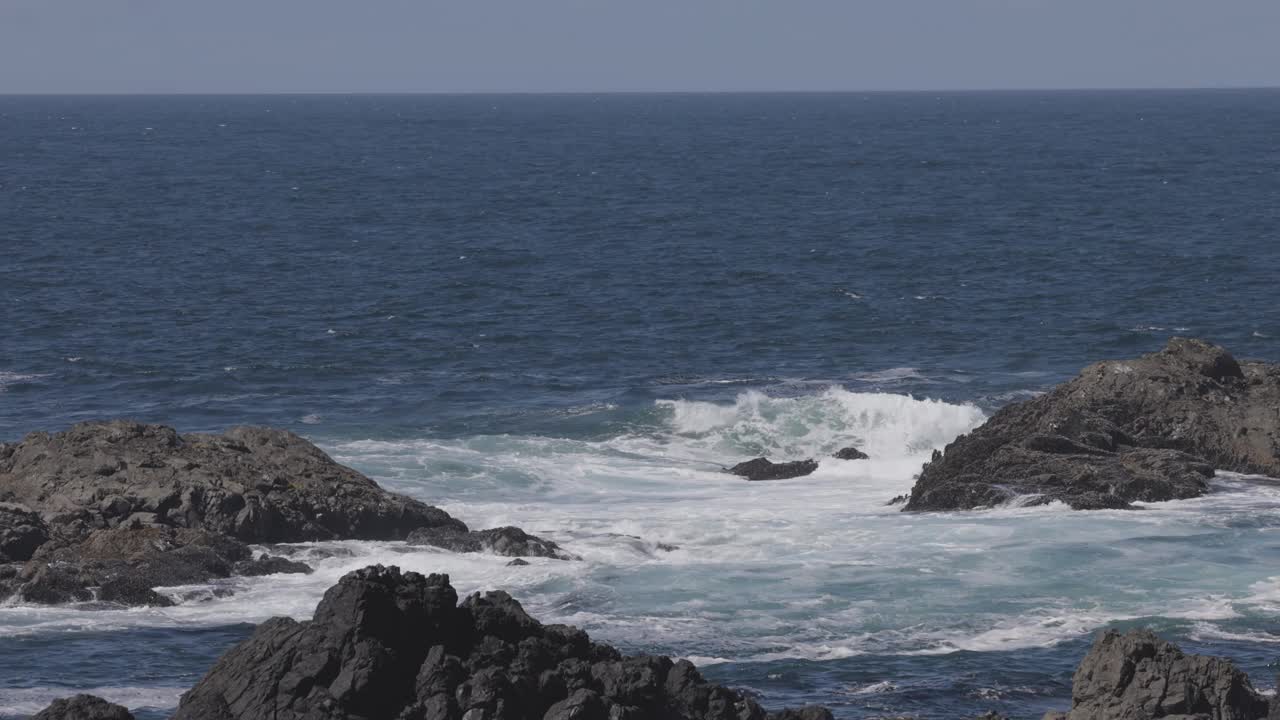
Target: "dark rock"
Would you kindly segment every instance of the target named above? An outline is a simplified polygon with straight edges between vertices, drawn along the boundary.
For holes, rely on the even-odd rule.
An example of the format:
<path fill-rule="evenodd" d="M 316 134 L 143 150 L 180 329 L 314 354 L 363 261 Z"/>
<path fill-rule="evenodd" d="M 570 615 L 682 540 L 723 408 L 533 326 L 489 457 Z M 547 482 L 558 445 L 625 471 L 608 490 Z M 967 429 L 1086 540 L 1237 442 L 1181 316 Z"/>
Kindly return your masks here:
<path fill-rule="evenodd" d="M 426 528 L 412 532 L 407 539 L 409 545 L 428 545 L 462 553 L 473 552 L 490 552 L 499 555 L 545 557 L 564 560 L 581 559 L 562 550 L 556 543 L 531 535 L 516 527 L 506 527 L 475 531 L 459 530 L 455 528 Z"/>
<path fill-rule="evenodd" d="M 661 717 L 671 720 L 829 720 L 831 714 L 817 708 L 768 716 L 750 697 L 706 682 L 689 662 L 651 656 L 624 657 L 611 647 L 595 644 L 577 628 L 539 623 L 504 591 L 472 595 L 460 605 L 446 575 L 421 575 L 376 566 L 350 573 L 326 593 L 310 622 L 278 618 L 262 624 L 252 636 L 225 654 L 196 686 L 183 696 L 173 720 L 361 720 L 372 718 L 411 720 L 638 720 Z"/>
<path fill-rule="evenodd" d="M 1191 498 L 1207 492 L 1214 468 L 1280 477 L 1280 366 L 1254 362 L 1239 364 L 1222 348 L 1197 340 L 1173 338 L 1164 350 L 1134 360 L 1101 362 L 1084 369 L 1078 377 L 1037 398 L 1003 408 L 978 429 L 955 440 L 923 467 L 904 509 L 909 511 L 966 509 L 997 505 L 1025 495 L 1038 498 L 1033 502 L 1062 501 L 1077 509 L 1124 509 L 1137 500 L 1147 502 Z"/>
<path fill-rule="evenodd" d="M 1175 646 L 1160 639 L 1148 630 L 1135 630 L 1124 634 L 1111 630 L 1101 635 L 1074 674 L 1071 711 L 1065 714 L 1051 714 L 1070 720 L 1145 720 L 1149 718 L 1176 717 L 1210 720 L 1260 720 L 1269 714 L 1268 700 L 1255 691 L 1246 675 L 1228 661 L 1220 658 L 1184 654 Z"/>
<path fill-rule="evenodd" d="M 30 720 L 134 720 L 134 716 L 125 707 L 111 703 L 94 695 L 80 694 L 72 697 L 55 700 L 51 705 L 33 716 Z"/>
<path fill-rule="evenodd" d="M 0 563 L 29 560 L 38 548 L 50 539 L 46 524 L 38 514 L 25 505 L 0 502 Z"/>
<path fill-rule="evenodd" d="M 195 584 L 230 576 L 237 564 L 252 559 L 249 547 L 240 541 L 199 530 L 164 528 L 118 528 L 93 532 L 82 543 L 56 548 L 42 547 L 20 572 L 12 589 L 23 601 L 48 604 L 95 600 L 131 605 L 171 605 L 172 601 L 152 590 L 157 587 Z"/>
<path fill-rule="evenodd" d="M 837 459 L 848 460 L 854 460 L 869 459 L 869 456 L 855 447 L 846 447 L 834 453 L 833 457 Z"/>
<path fill-rule="evenodd" d="M 293 542 L 336 539 L 401 539 L 421 527 L 451 527 L 465 532 L 466 526 L 438 508 L 384 490 L 368 478 L 333 461 L 317 447 L 289 431 L 239 426 L 222 435 L 180 434 L 168 427 L 119 421 L 82 423 L 58 434 L 34 433 L 8 448 L 0 463 L 0 495 L 38 511 L 49 524 L 55 516 L 67 536 L 83 536 L 94 530 L 126 525 L 184 527 L 234 537 L 246 542 Z"/>
<path fill-rule="evenodd" d="M 235 575 L 250 576 L 261 576 L 273 574 L 310 574 L 314 569 L 305 563 L 277 556 L 272 556 L 264 553 L 254 560 L 238 562 L 234 569 Z"/>
<path fill-rule="evenodd" d="M 505 564 L 508 567 L 528 566 L 531 564 L 529 562 L 521 558 L 517 558 Z"/>
<path fill-rule="evenodd" d="M 730 473 L 744 477 L 751 481 L 763 481 L 787 479 L 809 475 L 817 470 L 818 464 L 815 460 L 808 460 L 779 463 L 774 463 L 765 458 L 758 458 L 740 463 L 728 469 Z"/>

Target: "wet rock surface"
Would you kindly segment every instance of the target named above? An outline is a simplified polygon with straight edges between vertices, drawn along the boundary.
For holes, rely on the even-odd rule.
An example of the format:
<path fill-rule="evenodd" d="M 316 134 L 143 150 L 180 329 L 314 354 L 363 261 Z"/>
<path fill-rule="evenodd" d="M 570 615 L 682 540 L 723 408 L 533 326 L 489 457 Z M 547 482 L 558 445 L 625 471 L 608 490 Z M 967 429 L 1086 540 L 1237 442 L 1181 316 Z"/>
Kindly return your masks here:
<path fill-rule="evenodd" d="M 1062 501 L 1077 509 L 1129 508 L 1134 501 L 1162 501 L 1196 497 L 1206 492 L 1215 469 L 1280 476 L 1280 366 L 1257 362 L 1238 363 L 1226 350 L 1200 340 L 1173 338 L 1163 350 L 1128 361 L 1105 361 L 1087 367 L 1078 377 L 1037 398 L 1003 408 L 978 429 L 955 440 L 923 467 L 904 509 L 909 511 L 970 509 L 997 505 L 1017 499 L 1028 504 Z"/>
<path fill-rule="evenodd" d="M 459 530 L 455 528 L 426 528 L 412 532 L 406 540 L 409 545 L 424 545 L 438 547 L 459 553 L 485 552 L 512 557 L 528 556 L 533 557 L 545 557 L 566 560 L 581 559 L 566 552 L 556 543 L 531 535 L 516 527 L 505 527 L 474 531 Z"/>
<path fill-rule="evenodd" d="M 92 695 L 80 694 L 72 697 L 55 700 L 51 705 L 33 716 L 31 720 L 134 720 L 134 716 L 124 707 Z"/>
<path fill-rule="evenodd" d="M 591 642 L 586 633 L 570 626 L 540 624 L 504 591 L 474 594 L 460 604 L 447 576 L 404 573 L 393 567 L 372 566 L 349 574 L 326 593 L 310 622 L 278 618 L 261 625 L 252 636 L 225 654 L 196 686 L 183 696 L 174 720 L 272 720 L 386 718 L 405 720 L 596 720 L 660 718 L 698 720 L 830 719 L 828 710 L 815 708 L 770 715 L 744 694 L 706 682 L 691 663 L 654 656 L 625 657 L 612 647 Z"/>
<path fill-rule="evenodd" d="M 774 463 L 765 458 L 757 458 L 752 460 L 739 463 L 729 468 L 727 472 L 744 477 L 750 481 L 764 481 L 788 479 L 805 476 L 813 473 L 818 467 L 818 463 L 813 460 L 807 460 L 778 463 Z"/>
<path fill-rule="evenodd" d="M 1044 720 L 1143 720 L 1163 717 L 1202 720 L 1262 720 L 1271 710 L 1268 699 L 1255 691 L 1247 676 L 1230 662 L 1220 658 L 1185 654 L 1174 645 L 1162 640 L 1148 630 L 1135 630 L 1124 634 L 1111 630 L 1101 635 L 1073 675 L 1072 709 L 1066 713 L 1048 713 Z"/>

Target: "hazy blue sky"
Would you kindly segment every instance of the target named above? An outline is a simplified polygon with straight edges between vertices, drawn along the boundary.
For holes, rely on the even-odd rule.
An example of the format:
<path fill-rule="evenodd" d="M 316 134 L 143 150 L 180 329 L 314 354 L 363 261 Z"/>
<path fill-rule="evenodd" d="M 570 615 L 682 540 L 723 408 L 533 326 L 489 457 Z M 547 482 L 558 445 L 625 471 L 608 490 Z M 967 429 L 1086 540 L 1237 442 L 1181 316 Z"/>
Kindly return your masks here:
<path fill-rule="evenodd" d="M 1237 86 L 1280 85 L 1280 0 L 631 0 L 199 0 L 0 0 L 0 92 L 544 91 L 587 90 L 774 90 Z"/>

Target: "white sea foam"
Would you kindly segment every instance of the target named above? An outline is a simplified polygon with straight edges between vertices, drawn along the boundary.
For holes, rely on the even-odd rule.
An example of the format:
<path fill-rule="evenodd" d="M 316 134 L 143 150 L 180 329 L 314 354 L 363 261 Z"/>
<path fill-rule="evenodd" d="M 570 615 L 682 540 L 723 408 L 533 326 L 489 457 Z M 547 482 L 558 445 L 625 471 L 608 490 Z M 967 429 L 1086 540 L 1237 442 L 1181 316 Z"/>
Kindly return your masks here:
<path fill-rule="evenodd" d="M 167 710 L 177 706 L 179 697 L 187 688 L 161 686 L 157 687 L 117 687 L 113 686 L 77 688 L 39 686 L 28 688 L 0 688 L 0 716 L 26 716 L 34 714 L 48 706 L 53 700 L 69 696 L 79 692 L 95 695 L 134 710 L 142 709 Z"/>
<path fill-rule="evenodd" d="M 0 607 L 0 631 L 20 633 L 158 626 L 220 625 L 282 615 L 307 618 L 325 589 L 348 571 L 372 563 L 394 564 L 419 572 L 447 572 L 461 592 L 504 587 L 544 621 L 579 624 L 598 638 L 636 650 L 661 650 L 705 663 L 1006 651 L 1071 641 L 1117 621 L 1162 617 L 1201 623 L 1280 620 L 1280 583 L 1267 550 L 1280 526 L 1280 486 L 1225 473 L 1215 480 L 1216 493 L 1195 500 L 1147 504 L 1145 510 L 1075 513 L 1058 504 L 971 512 L 904 514 L 884 503 L 907 489 L 928 454 L 984 419 L 976 407 L 889 394 L 827 389 L 808 395 L 781 398 L 748 391 L 727 404 L 675 399 L 658 402 L 660 424 L 601 441 L 527 436 L 476 436 L 459 439 L 369 440 L 326 444 L 329 453 L 394 489 L 442 506 L 475 528 L 514 524 L 559 542 L 584 560 L 567 562 L 533 558 L 529 567 L 506 567 L 507 558 L 377 542 L 310 544 L 294 548 L 317 572 L 222 581 L 237 589 L 232 597 L 217 597 L 207 588 L 167 588 L 182 603 L 174 607 L 86 612 L 73 608 Z M 812 476 L 791 481 L 751 483 L 721 471 L 724 465 L 762 453 L 779 460 L 814 456 L 821 464 Z M 853 444 L 872 455 L 870 460 L 838 461 L 829 452 Z"/>
<path fill-rule="evenodd" d="M 31 373 L 22 373 L 7 371 L 0 371 L 0 392 L 4 392 L 9 386 L 20 384 L 49 377 L 49 374 Z"/>

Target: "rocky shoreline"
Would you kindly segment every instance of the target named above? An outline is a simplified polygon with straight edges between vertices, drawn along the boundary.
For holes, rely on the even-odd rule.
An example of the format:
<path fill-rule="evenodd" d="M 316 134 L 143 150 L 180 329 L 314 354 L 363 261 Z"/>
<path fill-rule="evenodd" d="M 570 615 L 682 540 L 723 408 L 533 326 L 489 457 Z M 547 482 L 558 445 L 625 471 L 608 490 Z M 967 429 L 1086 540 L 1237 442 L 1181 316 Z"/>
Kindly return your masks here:
<path fill-rule="evenodd" d="M 1002 408 L 979 428 L 954 440 L 924 466 L 903 509 L 907 511 L 966 510 L 1015 502 L 1030 505 L 1060 501 L 1076 509 L 1131 509 L 1133 503 L 1193 498 L 1206 493 L 1215 470 L 1280 477 L 1280 365 L 1257 362 L 1240 363 L 1225 349 L 1200 340 L 1173 337 L 1164 349 L 1133 360 L 1098 362 L 1086 368 L 1076 378 L 1039 397 Z"/>
<path fill-rule="evenodd" d="M 16 443 L 0 445 L 0 601 L 49 604 L 93 601 L 131 606 L 174 604 L 159 588 L 205 583 L 218 578 L 312 571 L 273 544 L 329 540 L 381 540 L 521 558 L 581 559 L 554 543 L 512 526 L 475 531 L 440 508 L 388 491 L 287 430 L 239 427 L 222 434 L 181 434 L 169 427 L 119 421 L 82 423 L 60 433 L 33 433 Z M 459 600 L 447 577 L 373 566 L 348 574 L 325 594 L 311 622 L 271 619 L 229 652 L 182 699 L 175 718 L 222 720 L 373 720 L 643 720 L 823 720 L 832 716 L 824 707 L 767 713 L 750 695 L 706 682 L 690 663 L 657 656 L 627 657 L 572 627 L 541 624 L 501 590 Z M 1175 338 L 1162 350 L 1136 359 L 1096 363 L 1045 395 L 1005 407 L 972 432 L 957 438 L 924 465 L 902 510 L 943 511 L 1062 502 L 1077 510 L 1134 508 L 1133 503 L 1192 498 L 1207 493 L 1215 469 L 1280 477 L 1280 365 L 1238 361 L 1223 349 L 1203 341 Z M 1223 720 L 1280 720 L 1280 703 L 1256 692 L 1246 676 L 1225 660 L 1188 655 L 1144 631 L 1101 636 L 1074 674 L 1072 707 L 1045 720 L 1136 720 L 1165 717 Z M 59 701 L 36 717 L 44 720 L 124 720 L 129 711 L 88 695 Z M 760 457 L 727 469 L 751 481 L 780 480 L 808 475 L 819 467 L 814 460 L 775 463 Z M 834 455 L 845 462 L 868 459 L 854 447 Z"/>
<path fill-rule="evenodd" d="M 503 590 L 472 594 L 460 603 L 447 575 L 402 572 L 396 567 L 371 566 L 348 574 L 324 594 L 309 622 L 277 617 L 258 626 L 252 635 L 225 653 L 196 685 L 182 696 L 172 720 L 637 720 L 833 720 L 829 709 L 813 706 L 768 713 L 748 694 L 707 682 L 689 661 L 649 655 L 626 656 L 569 625 L 543 625 Z M 1225 659 L 1187 654 L 1147 630 L 1102 632 L 1073 675 L 1071 708 L 1046 714 L 1043 720 L 1276 720 L 1280 715 L 1280 701 L 1257 692 L 1246 674 Z M 127 709 L 87 694 L 59 700 L 35 716 L 35 720 L 133 720 Z M 1000 720 L 1001 716 L 988 712 L 985 720 Z"/>
<path fill-rule="evenodd" d="M 277 617 L 258 626 L 252 635 L 227 652 L 180 701 L 173 720 L 649 720 L 832 720 L 827 708 L 810 707 L 767 714 L 753 697 L 706 681 L 691 663 L 662 656 L 626 656 L 611 646 L 592 642 L 586 633 L 572 626 L 540 624 L 504 591 L 475 593 L 460 603 L 447 575 L 402 572 L 396 567 L 371 566 L 348 574 L 324 594 L 310 622 Z M 124 720 L 132 717 L 125 708 L 83 695 L 57 701 L 37 716 L 40 720 Z"/>
<path fill-rule="evenodd" d="M 82 423 L 60 433 L 32 433 L 16 444 L 0 444 L 0 598 L 47 604 L 96 600 L 131 605 L 169 605 L 173 601 L 153 588 L 200 583 L 219 578 L 312 570 L 305 564 L 270 554 L 255 554 L 249 545 L 343 539 L 400 540 L 463 552 L 491 552 L 503 555 L 573 558 L 553 543 L 511 527 L 476 531 L 439 508 L 385 490 L 363 475 L 334 461 L 314 445 L 289 431 L 238 426 L 221 435 L 181 434 L 169 427 L 120 421 Z"/>

